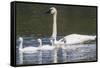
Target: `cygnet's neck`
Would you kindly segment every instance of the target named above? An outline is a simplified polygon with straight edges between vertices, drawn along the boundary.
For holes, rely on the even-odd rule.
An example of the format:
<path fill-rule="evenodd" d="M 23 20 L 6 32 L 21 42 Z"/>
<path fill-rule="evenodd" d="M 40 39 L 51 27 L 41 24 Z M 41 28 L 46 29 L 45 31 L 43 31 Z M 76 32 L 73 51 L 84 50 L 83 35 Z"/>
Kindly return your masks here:
<path fill-rule="evenodd" d="M 22 50 L 23 46 L 23 40 L 20 40 L 20 44 L 19 48 L 21 48 Z"/>

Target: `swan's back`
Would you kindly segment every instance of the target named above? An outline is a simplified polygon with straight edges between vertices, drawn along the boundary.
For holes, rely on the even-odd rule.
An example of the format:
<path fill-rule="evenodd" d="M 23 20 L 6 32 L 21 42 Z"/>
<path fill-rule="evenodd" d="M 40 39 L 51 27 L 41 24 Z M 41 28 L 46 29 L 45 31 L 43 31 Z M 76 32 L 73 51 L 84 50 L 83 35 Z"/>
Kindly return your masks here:
<path fill-rule="evenodd" d="M 39 49 L 42 50 L 52 50 L 56 47 L 48 45 L 44 45 Z"/>
<path fill-rule="evenodd" d="M 26 47 L 22 49 L 19 50 L 23 52 L 26 53 L 34 53 L 38 51 L 38 47 L 33 47 L 29 46 L 31 47 Z"/>
<path fill-rule="evenodd" d="M 58 41 L 60 41 L 60 42 L 64 40 L 62 39 L 65 39 L 67 44 L 72 44 L 83 43 L 87 41 L 94 40 L 95 40 L 96 36 L 86 35 L 75 34 L 71 34 L 67 36 L 66 36 Z"/>
<path fill-rule="evenodd" d="M 86 35 L 74 34 L 70 34 L 70 35 L 63 37 L 69 39 L 74 39 L 72 38 L 77 39 L 83 40 L 81 39 L 86 40 L 95 40 L 96 36 Z"/>

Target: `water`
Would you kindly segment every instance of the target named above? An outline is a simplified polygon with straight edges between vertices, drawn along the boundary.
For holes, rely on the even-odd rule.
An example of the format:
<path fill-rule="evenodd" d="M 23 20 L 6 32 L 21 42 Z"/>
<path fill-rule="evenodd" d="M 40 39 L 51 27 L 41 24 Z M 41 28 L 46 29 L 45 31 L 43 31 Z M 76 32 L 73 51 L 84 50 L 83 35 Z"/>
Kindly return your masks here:
<path fill-rule="evenodd" d="M 58 48 L 57 53 L 57 63 L 69 62 L 73 62 L 86 61 L 95 61 L 96 59 L 96 43 L 95 41 L 91 43 L 82 44 L 72 45 L 66 45 L 66 46 L 65 50 L 60 48 Z M 23 53 L 23 64 L 20 64 L 19 55 L 19 50 L 18 52 L 19 44 L 18 40 L 17 39 L 16 52 L 16 64 L 19 65 L 35 64 L 46 64 L 53 63 L 54 59 L 54 50 L 45 50 L 39 51 L 35 53 Z M 37 47 L 39 46 L 39 42 L 35 39 L 28 37 L 30 38 L 26 38 L 26 36 L 24 39 L 23 48 L 26 47 L 30 46 Z M 43 44 L 47 44 L 51 45 L 50 42 L 51 41 L 47 39 L 49 38 L 42 38 L 42 42 Z M 40 57 L 41 59 L 40 55 L 40 52 L 42 52 L 42 61 L 41 61 Z"/>
<path fill-rule="evenodd" d="M 55 7 L 57 10 L 57 31 L 58 29 L 57 35 L 62 35 L 60 36 L 66 35 L 73 34 L 71 33 L 87 34 L 85 35 L 90 34 L 94 34 L 95 36 L 96 32 L 97 12 L 97 7 L 91 7 L 79 6 L 65 5 L 67 6 L 63 5 L 56 5 L 44 4 L 24 3 L 16 3 L 16 32 L 17 36 L 29 36 L 30 34 L 34 34 L 33 37 L 34 35 L 39 36 L 51 36 L 52 32 L 53 19 L 52 15 L 45 13 L 50 9 L 48 8 Z"/>

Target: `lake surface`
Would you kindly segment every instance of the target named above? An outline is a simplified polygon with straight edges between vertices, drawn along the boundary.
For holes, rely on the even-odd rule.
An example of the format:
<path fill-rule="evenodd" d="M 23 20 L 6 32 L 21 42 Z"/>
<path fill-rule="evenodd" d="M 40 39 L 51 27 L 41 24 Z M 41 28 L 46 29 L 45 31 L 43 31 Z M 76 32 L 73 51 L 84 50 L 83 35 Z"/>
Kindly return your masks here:
<path fill-rule="evenodd" d="M 65 50 L 61 48 L 60 47 L 57 51 L 57 63 L 69 62 L 73 62 L 86 61 L 95 61 L 96 59 L 96 41 L 94 41 L 92 42 L 83 44 L 71 45 L 67 45 L 65 46 Z M 36 52 L 37 53 L 23 53 L 23 64 L 20 64 L 19 56 L 19 52 L 18 47 L 19 49 L 19 43 L 17 39 L 16 45 L 17 43 L 16 48 L 16 64 L 19 65 L 35 64 L 46 64 L 53 63 L 54 59 L 54 50 L 43 50 L 41 51 L 42 53 L 42 61 L 39 59 L 41 58 L 40 55 L 40 51 Z M 39 46 L 39 41 L 38 43 L 37 39 L 29 37 L 25 38 L 27 37 L 24 37 L 23 48 L 26 47 L 30 46 L 37 47 Z M 40 38 L 42 39 L 42 43 L 44 44 L 48 44 L 51 45 L 50 40 L 47 40 L 50 38 Z M 65 53 L 66 55 L 66 56 L 64 55 Z"/>
<path fill-rule="evenodd" d="M 34 34 L 33 37 L 34 35 L 39 36 L 51 36 L 52 32 L 53 22 L 53 16 L 50 14 L 45 13 L 52 7 L 55 7 L 57 10 L 57 35 L 62 35 L 60 36 L 68 35 L 73 33 L 84 34 L 91 34 L 96 35 L 96 30 L 97 14 L 97 7 L 92 7 L 86 6 L 88 7 L 83 6 L 79 6 L 65 5 L 67 6 L 63 5 L 56 5 L 44 4 L 24 3 L 17 3 L 16 6 L 16 32 L 17 36 L 30 36 L 30 34 Z"/>
<path fill-rule="evenodd" d="M 30 46 L 33 47 L 39 47 L 39 42 L 36 40 L 39 39 L 35 37 L 38 37 L 42 39 L 42 41 L 43 45 L 47 44 L 51 45 L 49 38 L 52 34 L 53 22 L 53 16 L 49 14 L 45 13 L 52 7 L 55 7 L 57 10 L 57 39 L 63 38 L 59 36 L 64 36 L 75 33 L 85 35 L 96 35 L 97 31 L 96 33 L 97 24 L 96 26 L 97 20 L 97 7 L 93 7 L 87 6 L 88 7 L 82 6 L 64 5 L 45 4 L 25 3 L 16 3 L 16 37 L 19 38 L 17 37 L 23 36 L 24 40 L 23 44 L 23 48 L 26 47 Z M 57 63 L 70 62 L 88 61 L 95 61 L 96 59 L 96 41 L 92 41 L 94 42 L 84 43 L 86 44 L 69 45 L 65 45 L 65 50 L 61 48 L 60 47 L 57 51 Z M 17 65 L 37 64 L 46 64 L 53 63 L 54 61 L 54 50 L 45 50 L 39 51 L 35 53 L 23 53 L 23 62 L 24 63 L 20 64 L 20 60 L 19 55 L 20 57 L 19 50 L 19 42 L 17 38 L 16 44 L 16 61 Z M 42 52 L 42 57 L 40 57 L 40 52 Z M 42 61 L 39 59 L 42 58 Z"/>

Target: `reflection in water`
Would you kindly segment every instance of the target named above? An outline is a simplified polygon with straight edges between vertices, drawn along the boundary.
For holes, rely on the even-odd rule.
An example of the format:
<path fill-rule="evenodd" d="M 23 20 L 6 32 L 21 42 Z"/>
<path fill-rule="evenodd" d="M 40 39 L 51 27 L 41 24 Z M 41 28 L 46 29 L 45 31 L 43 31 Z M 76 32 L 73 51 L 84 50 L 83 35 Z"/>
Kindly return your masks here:
<path fill-rule="evenodd" d="M 92 42 L 84 44 L 69 45 L 65 45 L 65 48 L 64 49 L 60 48 L 57 49 L 57 56 L 56 60 L 57 58 L 57 63 L 68 62 L 72 62 L 87 61 L 95 61 L 96 59 L 96 42 L 94 41 L 95 42 L 90 43 Z M 23 65 L 26 64 L 44 64 L 53 63 L 54 61 L 54 50 L 44 50 L 40 51 L 33 53 L 23 53 Z M 36 39 L 28 38 L 24 38 L 24 43 L 23 41 L 24 45 L 23 43 L 24 46 L 23 47 L 31 46 L 36 47 L 40 46 L 39 45 L 39 43 Z M 20 65 L 19 54 L 20 56 L 19 52 L 18 47 L 19 49 L 19 43 L 17 40 L 16 52 L 17 56 L 16 59 L 17 65 Z M 48 38 L 43 38 L 42 41 L 43 44 L 50 44 L 51 46 L 50 40 L 49 42 Z"/>

